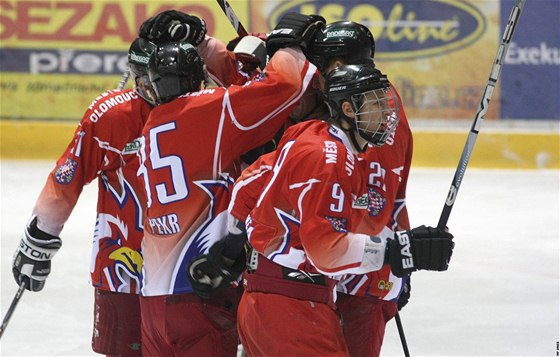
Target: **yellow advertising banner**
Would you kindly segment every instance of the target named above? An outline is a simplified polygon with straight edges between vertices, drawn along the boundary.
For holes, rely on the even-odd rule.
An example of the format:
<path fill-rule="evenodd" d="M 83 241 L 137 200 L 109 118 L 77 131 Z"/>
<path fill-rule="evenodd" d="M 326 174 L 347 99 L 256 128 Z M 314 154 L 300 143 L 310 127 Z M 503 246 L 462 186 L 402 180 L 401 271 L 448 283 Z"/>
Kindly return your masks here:
<path fill-rule="evenodd" d="M 140 25 L 145 19 L 166 9 L 175 9 L 202 17 L 207 22 L 208 34 L 227 42 L 237 35 L 216 1 L 204 0 L 175 1 L 57 0 L 1 0 L 0 5 L 0 119 L 79 120 L 84 110 L 101 91 L 116 87 L 127 64 L 127 50 Z M 353 20 L 364 24 L 370 28 L 376 40 L 376 64 L 387 75 L 400 92 L 409 118 L 442 118 L 446 119 L 474 117 L 497 49 L 500 35 L 500 2 L 493 0 L 426 0 L 328 1 L 294 0 L 283 1 L 261 0 L 231 0 L 230 4 L 245 27 L 252 32 L 268 32 L 275 26 L 282 15 L 290 11 L 324 16 L 328 23 L 341 20 Z M 499 117 L 499 100 L 493 101 L 485 118 L 490 119 Z M 494 93 L 495 99 L 500 95 L 499 86 Z"/>
<path fill-rule="evenodd" d="M 376 41 L 375 63 L 389 78 L 397 88 L 403 100 L 409 118 L 442 118 L 446 119 L 474 117 L 496 53 L 500 36 L 500 1 L 490 0 L 432 0 L 320 1 L 305 0 L 275 1 L 256 1 L 251 18 L 254 29 L 273 28 L 281 15 L 292 11 L 301 13 L 322 15 L 328 23 L 344 20 L 350 20 L 364 24 L 370 29 Z M 485 117 L 498 118 L 499 104 L 494 102 Z M 499 97 L 499 88 L 493 94 Z"/>
<path fill-rule="evenodd" d="M 0 119 L 41 120 L 64 120 L 79 121 L 92 100 L 105 90 L 116 88 L 127 65 L 127 51 L 138 32 L 138 28 L 145 19 L 167 9 L 174 9 L 198 16 L 205 20 L 209 34 L 226 41 L 236 37 L 235 32 L 216 1 L 172 1 L 60 0 L 50 1 L 41 0 L 23 1 L 1 0 L 0 8 Z M 234 1 L 236 10 L 241 21 L 247 21 L 249 1 Z"/>

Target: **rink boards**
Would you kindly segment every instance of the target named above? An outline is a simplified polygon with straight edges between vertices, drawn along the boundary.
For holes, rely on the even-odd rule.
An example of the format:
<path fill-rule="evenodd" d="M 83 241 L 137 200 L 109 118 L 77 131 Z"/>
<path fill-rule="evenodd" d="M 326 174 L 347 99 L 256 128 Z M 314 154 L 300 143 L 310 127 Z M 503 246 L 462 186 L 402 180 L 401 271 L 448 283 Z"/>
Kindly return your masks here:
<path fill-rule="evenodd" d="M 546 121 L 537 125 L 533 122 L 526 124 L 520 124 L 516 121 L 506 123 L 502 121 L 489 120 L 484 122 L 478 136 L 470 162 L 468 167 L 491 168 L 535 169 L 560 169 L 560 135 L 558 129 L 558 122 Z M 77 124 L 65 122 L 0 121 L 0 159 L 57 159 L 71 140 Z M 411 121 L 414 138 L 414 149 L 413 166 L 422 167 L 456 167 L 470 128 L 468 121 L 464 121 L 458 124 L 447 121 L 430 121 Z"/>

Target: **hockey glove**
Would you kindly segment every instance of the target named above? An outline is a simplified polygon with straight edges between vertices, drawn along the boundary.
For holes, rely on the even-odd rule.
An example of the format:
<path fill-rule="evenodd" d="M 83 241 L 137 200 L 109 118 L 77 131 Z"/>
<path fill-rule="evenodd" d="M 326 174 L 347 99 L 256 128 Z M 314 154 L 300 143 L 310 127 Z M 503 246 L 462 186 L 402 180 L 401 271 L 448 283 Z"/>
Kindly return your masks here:
<path fill-rule="evenodd" d="M 271 33 L 267 35 L 266 45 L 268 56 L 271 57 L 278 49 L 293 46 L 300 46 L 304 54 L 308 46 L 314 39 L 318 31 L 322 29 L 325 25 L 326 21 L 322 16 L 316 15 L 305 15 L 297 13 L 288 13 L 281 18 L 278 24 Z"/>
<path fill-rule="evenodd" d="M 399 311 L 405 306 L 406 306 L 409 300 L 411 292 L 411 276 L 408 276 L 410 277 L 404 279 L 404 284 L 403 289 L 399 297 L 397 302 L 398 310 Z"/>
<path fill-rule="evenodd" d="M 18 248 L 15 252 L 12 267 L 14 277 L 18 285 L 25 281 L 26 290 L 35 291 L 39 291 L 43 289 L 45 281 L 51 270 L 51 260 L 62 245 L 62 241 L 59 237 L 48 234 L 37 228 L 37 217 L 33 217 L 25 231 Z"/>
<path fill-rule="evenodd" d="M 454 248 L 453 236 L 444 229 L 422 226 L 410 230 L 397 232 L 396 231 L 395 238 L 387 241 L 387 248 L 386 257 L 387 261 L 391 266 L 392 273 L 399 278 L 409 274 L 414 271 L 419 270 L 446 271 Z"/>
<path fill-rule="evenodd" d="M 167 10 L 145 21 L 141 26 L 139 32 L 139 37 L 157 43 L 185 41 L 190 43 L 195 46 L 199 45 L 204 40 L 207 30 L 205 21 L 197 17 L 175 10 Z"/>
<path fill-rule="evenodd" d="M 204 299 L 209 299 L 217 291 L 227 287 L 234 281 L 238 279 L 245 269 L 246 264 L 247 238 L 244 230 L 239 234 L 235 234 L 229 233 L 225 239 L 217 242 L 210 248 L 208 253 L 195 258 L 190 264 L 187 270 L 187 276 L 195 293 L 200 297 Z"/>
<path fill-rule="evenodd" d="M 257 67 L 263 70 L 267 62 L 267 51 L 265 45 L 266 35 L 261 34 L 257 34 L 257 36 L 250 35 L 242 37 L 238 37 L 230 41 L 226 47 L 228 51 L 233 52 L 237 60 L 242 65 L 241 70 L 249 75 L 253 74 Z"/>
<path fill-rule="evenodd" d="M 245 37 L 246 36 L 237 36 L 231 40 L 227 43 L 226 48 L 229 51 L 234 51 L 234 50 L 237 46 L 241 40 L 241 39 Z M 266 33 L 260 33 L 256 32 L 258 33 L 249 33 L 248 36 L 260 38 L 264 43 L 266 41 L 267 35 Z"/>

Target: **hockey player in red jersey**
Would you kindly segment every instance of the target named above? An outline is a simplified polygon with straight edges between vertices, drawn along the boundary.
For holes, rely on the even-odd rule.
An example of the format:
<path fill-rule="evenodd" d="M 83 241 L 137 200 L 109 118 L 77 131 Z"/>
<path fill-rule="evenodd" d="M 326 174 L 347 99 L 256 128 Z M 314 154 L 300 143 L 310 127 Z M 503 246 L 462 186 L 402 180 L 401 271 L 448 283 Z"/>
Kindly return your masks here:
<path fill-rule="evenodd" d="M 362 275 L 347 275 L 337 284 L 338 292 L 337 304 L 344 321 L 344 333 L 351 356 L 375 356 L 379 355 L 383 339 L 386 322 L 394 316 L 397 310 L 397 299 L 404 304 L 407 300 L 407 282 L 410 277 L 399 278 L 391 274 L 389 265 L 385 265 L 381 270 Z M 372 188 L 371 194 L 377 196 L 377 207 L 367 211 L 370 216 L 367 220 L 376 234 L 393 235 L 392 231 L 410 229 L 405 203 L 406 189 L 412 154 L 412 136 L 405 113 L 395 88 L 391 85 L 392 89 L 399 101 L 400 122 L 395 132 L 389 137 L 383 146 L 370 146 L 360 157 L 364 159 L 360 161 L 364 168 L 364 174 Z M 334 69 L 348 63 L 357 64 L 373 64 L 374 41 L 370 31 L 364 26 L 350 21 L 340 21 L 328 25 L 319 34 L 307 54 L 325 76 Z M 271 157 L 264 157 L 245 171 L 236 185 L 230 211 L 238 219 L 244 222 L 249 212 L 253 207 L 264 186 L 262 182 L 271 174 L 272 166 Z M 305 96 L 309 101 L 302 106 L 309 108 L 302 111 L 316 113 L 322 117 L 322 107 L 313 108 L 313 97 Z"/>
<path fill-rule="evenodd" d="M 379 356 L 387 322 L 397 313 L 397 300 L 400 308 L 407 303 L 410 291 L 409 276 L 401 278 L 394 276 L 387 264 L 383 269 L 363 275 L 347 275 L 338 284 L 337 304 L 344 322 L 344 334 L 351 356 L 357 357 L 366 356 Z M 371 212 L 369 220 L 377 234 L 392 235 L 392 231 L 410 229 L 406 201 L 406 189 L 411 163 L 413 146 L 412 135 L 403 106 L 399 105 L 400 121 L 395 132 L 383 146 L 371 147 L 363 154 L 366 176 L 375 193 L 379 197 L 377 209 Z M 372 64 L 375 51 L 375 41 L 370 31 L 363 25 L 349 21 L 337 21 L 329 24 L 320 32 L 310 48 L 310 58 L 324 76 L 334 69 L 345 64 Z M 392 84 L 392 88 L 400 102 L 400 97 Z"/>
<path fill-rule="evenodd" d="M 412 230 L 397 233 L 394 240 L 372 235 L 371 225 L 366 220 L 367 212 L 377 209 L 378 202 L 365 175 L 357 153 L 364 151 L 368 144 L 382 145 L 395 129 L 398 118 L 396 98 L 385 77 L 370 65 L 342 66 L 328 75 L 326 89 L 332 116 L 331 124 L 321 121 L 309 121 L 290 127 L 282 139 L 280 146 L 274 155 L 272 173 L 247 221 L 249 239 L 258 255 L 257 259 L 250 258 L 249 273 L 244 275 L 245 290 L 238 310 L 238 327 L 241 340 L 249 356 L 266 355 L 348 355 L 334 301 L 337 279 L 346 274 L 363 274 L 381 269 L 385 262 L 389 263 L 395 275 L 402 276 L 419 269 L 446 270 L 453 248 L 452 235 L 442 230 L 422 226 Z"/>
<path fill-rule="evenodd" d="M 267 56 L 265 44 L 266 35 L 262 34 L 249 35 L 236 38 L 226 45 L 223 41 L 206 34 L 207 30 L 204 20 L 198 17 L 175 10 L 166 10 L 146 20 L 141 26 L 139 32 L 139 37 L 158 43 L 181 41 L 186 38 L 193 38 L 192 33 L 199 34 L 194 41 L 189 41 L 197 50 L 204 62 L 209 78 L 218 86 L 226 87 L 233 84 L 242 85 L 255 76 L 263 69 L 267 61 Z M 262 153 L 275 149 L 275 142 L 281 137 L 282 129 L 275 136 L 274 140 L 250 151 L 241 156 L 242 165 L 250 164 Z"/>
<path fill-rule="evenodd" d="M 236 174 L 234 164 L 241 154 L 269 140 L 282 124 L 286 115 L 297 103 L 316 73 L 316 68 L 308 62 L 299 47 L 305 47 L 325 21 L 317 16 L 310 16 L 288 28 L 281 20 L 276 32 L 268 36 L 267 47 L 276 49 L 263 73 L 242 86 L 219 87 L 200 90 L 200 84 L 204 77 L 202 60 L 192 45 L 182 42 L 159 46 L 148 71 L 160 104 L 152 111 L 143 131 L 140 155 L 142 163 L 138 172 L 144 182 L 147 195 L 147 211 L 143 244 L 144 264 L 143 268 L 141 305 L 142 315 L 152 317 L 142 321 L 143 351 L 144 355 L 207 356 L 235 355 L 237 348 L 237 334 L 235 326 L 236 303 L 236 289 L 227 289 L 208 300 L 203 300 L 194 294 L 188 278 L 187 268 L 192 259 L 207 251 L 218 240 L 226 235 L 225 219 L 230 198 L 230 191 Z"/>
<path fill-rule="evenodd" d="M 63 243 L 59 236 L 77 201 L 84 186 L 98 178 L 97 218 L 93 239 L 92 259 L 90 267 L 91 283 L 95 289 L 94 328 L 92 347 L 95 352 L 113 356 L 141 356 L 140 311 L 138 294 L 140 285 L 142 261 L 141 248 L 145 192 L 137 177 L 139 140 L 144 124 L 156 100 L 147 76 L 147 59 L 156 46 L 142 39 L 136 39 L 129 48 L 129 64 L 135 89 L 106 91 L 94 100 L 86 111 L 69 145 L 57 162 L 38 198 L 13 262 L 13 272 L 17 283 L 25 282 L 27 290 L 42 291 L 51 266 L 51 260 Z"/>

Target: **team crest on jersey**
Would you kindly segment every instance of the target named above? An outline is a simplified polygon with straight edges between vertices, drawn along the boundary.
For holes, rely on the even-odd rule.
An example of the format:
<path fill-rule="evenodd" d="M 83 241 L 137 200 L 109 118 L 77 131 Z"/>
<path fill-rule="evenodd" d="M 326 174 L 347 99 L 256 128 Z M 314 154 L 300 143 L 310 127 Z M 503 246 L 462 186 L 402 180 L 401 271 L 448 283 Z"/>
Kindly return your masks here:
<path fill-rule="evenodd" d="M 61 165 L 57 169 L 54 176 L 57 183 L 65 185 L 70 183 L 73 180 L 78 164 L 77 162 L 69 158 L 67 158 L 65 162 Z"/>
<path fill-rule="evenodd" d="M 368 188 L 368 197 L 369 201 L 367 209 L 370 216 L 375 216 L 379 215 L 379 214 L 385 206 L 386 202 L 386 198 L 381 194 L 376 191 L 376 190 L 372 188 Z"/>
<path fill-rule="evenodd" d="M 342 232 L 344 233 L 348 232 L 347 227 L 347 220 L 342 218 L 339 218 L 327 216 L 325 218 L 330 222 L 334 230 L 338 232 Z"/>

